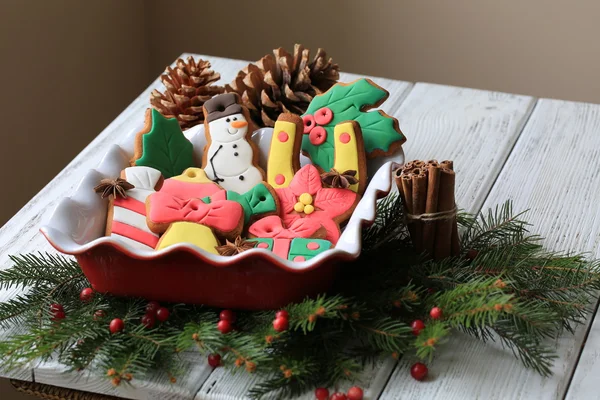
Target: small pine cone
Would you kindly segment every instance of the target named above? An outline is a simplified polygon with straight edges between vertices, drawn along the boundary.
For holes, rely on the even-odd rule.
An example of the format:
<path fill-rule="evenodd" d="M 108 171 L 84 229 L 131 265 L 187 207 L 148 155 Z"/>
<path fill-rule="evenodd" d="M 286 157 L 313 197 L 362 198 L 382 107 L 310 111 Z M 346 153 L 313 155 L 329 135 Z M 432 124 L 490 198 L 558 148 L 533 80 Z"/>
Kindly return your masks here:
<path fill-rule="evenodd" d="M 272 127 L 280 114 L 286 112 L 302 115 L 314 97 L 326 91 L 339 80 L 339 65 L 333 63 L 331 58 L 327 58 L 326 52 L 319 48 L 313 60 L 309 61 L 310 51 L 299 44 L 295 44 L 293 56 L 282 48 L 274 49 L 272 54 L 266 55 L 254 64 L 250 64 L 238 73 L 236 77 L 230 84 L 225 86 L 226 92 L 236 92 L 241 98 L 244 104 L 249 110 L 253 120 L 260 127 L 268 126 Z"/>
<path fill-rule="evenodd" d="M 204 122 L 204 117 L 202 109 L 203 103 L 216 95 L 224 92 L 224 87 L 213 85 L 214 82 L 220 79 L 220 74 L 210 69 L 211 63 L 200 59 L 196 62 L 193 57 L 189 56 L 186 61 L 178 58 L 175 68 L 167 67 L 164 74 L 160 78 L 166 89 L 164 93 L 157 90 L 152 90 L 150 104 L 166 118 L 177 118 L 182 129 L 187 129 Z"/>

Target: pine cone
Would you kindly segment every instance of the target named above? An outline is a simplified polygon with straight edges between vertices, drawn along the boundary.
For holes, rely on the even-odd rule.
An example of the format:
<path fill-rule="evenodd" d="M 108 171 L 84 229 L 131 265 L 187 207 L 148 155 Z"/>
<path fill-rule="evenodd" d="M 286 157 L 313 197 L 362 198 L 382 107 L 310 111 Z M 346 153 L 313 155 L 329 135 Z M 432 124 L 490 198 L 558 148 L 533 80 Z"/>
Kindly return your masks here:
<path fill-rule="evenodd" d="M 301 45 L 295 44 L 293 57 L 282 48 L 273 50 L 273 55 L 267 55 L 254 64 L 250 64 L 242 70 L 238 74 L 231 84 L 224 87 L 227 92 L 235 92 L 240 95 L 244 104 L 249 110 L 253 120 L 259 127 L 268 126 L 273 127 L 280 113 L 289 112 L 300 115 L 304 113 L 313 97 L 326 91 L 339 80 L 339 66 L 333 63 L 331 58 L 327 59 L 326 52 L 319 48 L 312 62 L 308 62 L 310 51 Z"/>
<path fill-rule="evenodd" d="M 182 58 L 177 60 L 175 69 L 168 66 L 160 78 L 166 89 L 163 94 L 156 89 L 152 91 L 150 101 L 152 106 L 167 118 L 177 118 L 182 129 L 186 129 L 204 122 L 204 117 L 202 109 L 203 103 L 216 95 L 224 92 L 224 88 L 220 86 L 213 86 L 212 83 L 220 79 L 220 74 L 212 71 L 210 62 L 199 59 L 196 63 L 193 57 L 189 56 L 186 63 Z"/>

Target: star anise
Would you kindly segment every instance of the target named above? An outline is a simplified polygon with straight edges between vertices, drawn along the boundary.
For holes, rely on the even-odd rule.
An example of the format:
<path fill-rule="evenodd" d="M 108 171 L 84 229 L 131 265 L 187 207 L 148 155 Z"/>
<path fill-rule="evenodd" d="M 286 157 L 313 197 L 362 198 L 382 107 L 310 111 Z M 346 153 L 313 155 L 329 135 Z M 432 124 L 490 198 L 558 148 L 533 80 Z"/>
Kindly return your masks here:
<path fill-rule="evenodd" d="M 358 183 L 360 181 L 356 178 L 357 170 L 347 170 L 341 173 L 336 170 L 332 168 L 329 172 L 321 174 L 321 179 L 324 184 L 330 187 L 335 188 L 341 188 L 346 189 L 350 186 Z"/>
<path fill-rule="evenodd" d="M 126 191 L 134 188 L 135 186 L 131 184 L 124 179 L 120 178 L 116 179 L 101 179 L 100 184 L 93 188 L 96 193 L 100 193 L 102 198 L 105 198 L 112 194 L 115 199 L 118 196 L 127 199 Z"/>
<path fill-rule="evenodd" d="M 257 242 L 248 241 L 238 236 L 233 243 L 226 239 L 226 244 L 221 246 L 217 246 L 216 249 L 220 255 L 227 256 L 232 256 L 253 248 L 256 246 Z"/>

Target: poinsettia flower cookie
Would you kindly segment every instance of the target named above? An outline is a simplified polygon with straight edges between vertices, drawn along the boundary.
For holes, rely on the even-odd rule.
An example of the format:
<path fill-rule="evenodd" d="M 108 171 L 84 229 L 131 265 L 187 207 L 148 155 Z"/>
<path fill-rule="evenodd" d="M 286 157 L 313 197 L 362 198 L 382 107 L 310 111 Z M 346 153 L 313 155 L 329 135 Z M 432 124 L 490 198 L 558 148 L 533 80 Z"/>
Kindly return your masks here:
<path fill-rule="evenodd" d="M 300 221 L 307 220 L 323 227 L 326 232 L 325 239 L 335 245 L 340 236 L 340 225 L 349 219 L 359 200 L 367 180 L 364 147 L 360 127 L 355 121 L 343 121 L 334 128 L 334 162 L 330 172 L 322 174 L 316 166 L 310 164 L 300 168 L 299 158 L 302 140 L 306 135 L 302 118 L 292 114 L 282 114 L 275 124 L 272 137 L 267 169 L 267 180 L 275 189 L 281 205 L 279 217 L 284 228 L 289 228 Z M 341 171 L 339 180 L 330 179 L 331 173 Z M 258 230 L 253 224 L 250 228 L 250 234 Z M 351 182 L 344 175 L 351 177 Z M 340 186 L 333 187 L 333 183 Z M 262 222 L 258 221 L 259 228 Z"/>

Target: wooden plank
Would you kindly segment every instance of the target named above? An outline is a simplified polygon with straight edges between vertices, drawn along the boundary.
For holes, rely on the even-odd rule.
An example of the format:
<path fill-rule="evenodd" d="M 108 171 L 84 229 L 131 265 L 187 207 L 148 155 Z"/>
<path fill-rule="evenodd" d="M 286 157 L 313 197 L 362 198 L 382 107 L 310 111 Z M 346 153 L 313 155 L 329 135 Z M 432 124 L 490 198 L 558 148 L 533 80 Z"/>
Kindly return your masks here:
<path fill-rule="evenodd" d="M 436 157 L 455 160 L 455 166 L 461 178 L 457 189 L 459 205 L 470 210 L 478 210 L 490 190 L 532 110 L 535 100 L 530 97 L 422 83 L 417 83 L 399 108 L 385 109 L 388 113 L 399 119 L 401 128 L 408 138 L 408 142 L 404 147 L 407 159 L 428 159 Z M 217 369 L 202 387 L 196 399 L 232 399 L 241 397 L 257 382 L 255 378 L 242 373 L 232 377 L 226 372 Z M 376 375 L 372 381 L 367 381 L 364 387 L 369 393 L 369 398 L 378 398 L 389 376 L 389 368 L 376 369 L 364 372 L 366 377 Z M 392 365 L 387 361 L 386 366 Z"/>
<path fill-rule="evenodd" d="M 540 100 L 482 208 L 487 209 L 512 198 L 516 210 L 531 209 L 526 219 L 533 224 L 533 232 L 546 237 L 545 244 L 549 249 L 591 253 L 592 258 L 600 256 L 600 209 L 597 204 L 600 187 L 600 176 L 597 168 L 600 152 L 600 106 L 544 99 Z M 503 399 L 558 399 L 563 398 L 576 363 L 587 326 L 580 326 L 575 335 L 565 334 L 554 342 L 559 356 L 552 370 L 554 374 L 551 378 L 543 378 L 534 371 L 526 369 L 508 350 L 503 350 L 500 345 L 485 345 L 474 339 L 462 335 L 452 338 L 434 362 L 431 369 L 432 375 L 428 382 L 418 382 L 410 378 L 407 364 L 397 369 L 383 395 L 385 399 L 418 398 L 461 399 L 466 398 Z M 598 335 L 588 342 L 587 353 L 580 364 L 569 397 L 574 399 L 598 397 L 593 381 L 599 375 L 589 369 L 589 363 L 594 356 Z M 572 173 L 570 164 L 592 166 L 589 173 Z M 459 174 L 459 180 L 465 180 L 464 176 Z"/>

